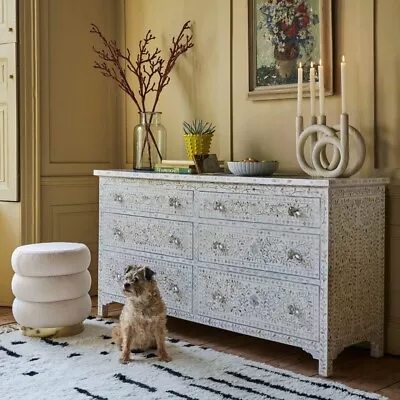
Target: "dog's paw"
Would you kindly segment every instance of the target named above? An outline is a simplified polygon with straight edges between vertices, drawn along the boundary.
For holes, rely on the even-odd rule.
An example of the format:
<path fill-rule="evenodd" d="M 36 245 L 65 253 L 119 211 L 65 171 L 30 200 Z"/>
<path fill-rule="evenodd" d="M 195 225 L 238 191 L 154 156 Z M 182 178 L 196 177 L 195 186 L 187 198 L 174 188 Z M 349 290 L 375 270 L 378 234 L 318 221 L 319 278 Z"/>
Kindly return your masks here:
<path fill-rule="evenodd" d="M 173 359 L 167 354 L 163 354 L 165 355 L 162 355 L 159 357 L 160 361 L 167 362 L 169 362 Z"/>
<path fill-rule="evenodd" d="M 120 363 L 123 364 L 128 364 L 130 361 L 130 359 L 128 358 L 120 358 Z"/>

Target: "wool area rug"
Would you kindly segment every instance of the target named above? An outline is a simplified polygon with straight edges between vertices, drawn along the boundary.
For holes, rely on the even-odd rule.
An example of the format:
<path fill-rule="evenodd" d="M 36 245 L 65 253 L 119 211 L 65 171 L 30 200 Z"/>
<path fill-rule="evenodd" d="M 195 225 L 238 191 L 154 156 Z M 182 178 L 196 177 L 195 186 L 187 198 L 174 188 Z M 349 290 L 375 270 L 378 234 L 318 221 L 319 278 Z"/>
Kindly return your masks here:
<path fill-rule="evenodd" d="M 53 339 L 42 339 L 23 336 L 18 330 L 0 334 L 0 400 L 37 400 L 49 399 L 62 400 L 115 400 L 128 399 L 149 400 L 178 399 L 197 400 L 218 400 L 222 399 L 237 400 L 284 400 L 305 399 L 328 400 L 361 400 L 384 399 L 384 397 L 374 394 L 360 391 L 322 379 L 306 377 L 260 363 L 249 361 L 234 355 L 226 354 L 175 339 L 168 339 L 167 349 L 173 360 L 168 363 L 160 362 L 153 352 L 140 353 L 133 351 L 132 357 L 133 361 L 126 365 L 119 364 L 119 348 L 112 341 L 111 335 L 112 321 L 90 317 L 84 322 L 85 330 L 76 336 Z"/>

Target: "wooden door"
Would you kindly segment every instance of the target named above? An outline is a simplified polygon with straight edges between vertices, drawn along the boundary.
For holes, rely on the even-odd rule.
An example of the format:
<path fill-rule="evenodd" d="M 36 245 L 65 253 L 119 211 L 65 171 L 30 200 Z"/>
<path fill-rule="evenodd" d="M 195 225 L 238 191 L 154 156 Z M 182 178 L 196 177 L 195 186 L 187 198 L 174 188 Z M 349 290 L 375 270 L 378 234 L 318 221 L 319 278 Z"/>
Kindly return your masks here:
<path fill-rule="evenodd" d="M 117 86 L 92 67 L 96 56 L 91 47 L 96 44 L 96 38 L 89 32 L 91 22 L 96 23 L 107 37 L 116 39 L 119 25 L 117 21 L 118 9 L 121 1 L 99 0 L 42 0 L 40 4 L 40 91 L 41 95 L 40 114 L 41 138 L 41 241 L 71 241 L 85 243 L 90 249 L 92 256 L 90 271 L 92 275 L 92 294 L 97 291 L 98 191 L 98 179 L 92 175 L 94 169 L 106 169 L 118 167 L 117 151 L 118 131 Z"/>

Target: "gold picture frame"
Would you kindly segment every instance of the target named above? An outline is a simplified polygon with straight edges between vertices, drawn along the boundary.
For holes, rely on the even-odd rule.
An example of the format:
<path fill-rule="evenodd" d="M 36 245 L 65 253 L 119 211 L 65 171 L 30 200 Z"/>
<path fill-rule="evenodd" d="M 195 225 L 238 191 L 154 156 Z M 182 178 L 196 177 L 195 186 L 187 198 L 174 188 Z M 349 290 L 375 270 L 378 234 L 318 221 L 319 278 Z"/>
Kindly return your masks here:
<path fill-rule="evenodd" d="M 248 0 L 249 56 L 249 87 L 248 98 L 254 101 L 274 99 L 297 98 L 297 66 L 301 61 L 304 68 L 303 93 L 304 97 L 309 97 L 309 67 L 312 60 L 316 66 L 322 60 L 324 71 L 325 95 L 333 95 L 332 44 L 332 0 L 293 0 L 292 5 L 288 6 L 285 0 Z M 286 13 L 290 15 L 296 15 L 289 24 L 280 17 Z M 289 7 L 301 7 L 299 13 Z M 317 94 L 319 84 L 317 79 Z M 281 8 L 286 6 L 286 10 Z"/>

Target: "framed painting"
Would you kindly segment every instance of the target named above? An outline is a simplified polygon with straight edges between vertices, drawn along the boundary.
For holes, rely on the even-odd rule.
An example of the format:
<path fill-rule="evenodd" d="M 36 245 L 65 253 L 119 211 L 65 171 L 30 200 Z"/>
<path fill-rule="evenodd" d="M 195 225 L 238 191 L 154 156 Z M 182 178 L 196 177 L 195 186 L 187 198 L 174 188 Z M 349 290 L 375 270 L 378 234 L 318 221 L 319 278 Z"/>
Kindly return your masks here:
<path fill-rule="evenodd" d="M 295 98 L 297 94 L 297 67 L 301 62 L 304 70 L 303 90 L 304 96 L 309 96 L 309 70 L 312 62 L 316 67 L 321 62 L 324 66 L 324 73 L 325 95 L 333 95 L 332 52 L 332 19 L 331 0 L 248 0 L 249 34 L 249 99 L 254 100 L 261 100 L 285 98 Z M 317 76 L 317 87 L 319 85 Z"/>

